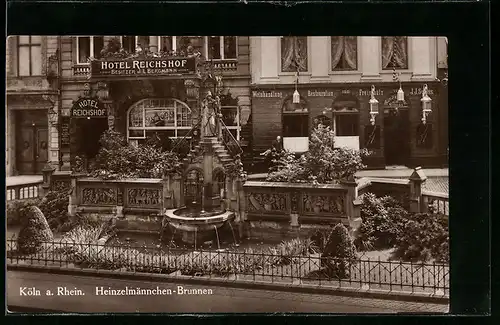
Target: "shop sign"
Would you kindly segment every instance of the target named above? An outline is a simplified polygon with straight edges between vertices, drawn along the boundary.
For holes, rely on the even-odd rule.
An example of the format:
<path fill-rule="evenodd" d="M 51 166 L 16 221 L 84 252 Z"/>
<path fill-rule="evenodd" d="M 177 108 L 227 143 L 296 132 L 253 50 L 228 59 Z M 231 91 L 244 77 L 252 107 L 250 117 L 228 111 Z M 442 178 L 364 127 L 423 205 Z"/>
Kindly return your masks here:
<path fill-rule="evenodd" d="M 257 98 L 282 98 L 283 95 L 282 92 L 270 91 L 252 91 L 252 97 Z"/>
<path fill-rule="evenodd" d="M 307 95 L 309 97 L 334 97 L 335 95 L 336 94 L 332 91 L 325 90 L 321 91 L 315 90 L 308 90 Z"/>
<path fill-rule="evenodd" d="M 194 74 L 196 71 L 196 66 L 195 57 L 172 57 L 174 58 L 152 59 L 143 59 L 111 60 L 98 60 L 92 61 L 92 67 L 91 72 L 92 76 L 108 76 L 112 77 L 127 76 L 160 76 L 182 74 Z"/>
<path fill-rule="evenodd" d="M 107 116 L 107 111 L 101 102 L 96 99 L 90 99 L 86 98 L 84 99 L 80 99 L 75 102 L 71 110 L 71 118 L 102 118 Z"/>
<path fill-rule="evenodd" d="M 415 88 L 411 88 L 410 91 L 410 95 L 422 95 L 423 90 L 423 86 L 421 87 Z M 427 90 L 427 94 L 431 96 L 432 95 L 434 95 L 434 93 L 433 89 L 428 88 L 430 89 Z"/>

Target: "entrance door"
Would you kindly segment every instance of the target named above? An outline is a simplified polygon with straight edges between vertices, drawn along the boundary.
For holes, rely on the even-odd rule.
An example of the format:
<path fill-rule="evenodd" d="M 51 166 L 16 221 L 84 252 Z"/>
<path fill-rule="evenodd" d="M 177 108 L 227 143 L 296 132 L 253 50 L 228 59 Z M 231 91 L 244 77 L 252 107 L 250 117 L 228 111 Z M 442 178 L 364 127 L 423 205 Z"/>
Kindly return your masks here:
<path fill-rule="evenodd" d="M 18 133 L 19 137 L 19 141 L 17 145 L 17 168 L 20 174 L 40 174 L 48 159 L 48 132 L 47 128 L 36 126 L 26 127 L 28 126 L 22 126 L 20 132 Z"/>
<path fill-rule="evenodd" d="M 384 109 L 384 150 L 386 165 L 402 165 L 404 166 L 408 164 L 410 155 L 410 145 L 409 118 L 408 109 Z"/>

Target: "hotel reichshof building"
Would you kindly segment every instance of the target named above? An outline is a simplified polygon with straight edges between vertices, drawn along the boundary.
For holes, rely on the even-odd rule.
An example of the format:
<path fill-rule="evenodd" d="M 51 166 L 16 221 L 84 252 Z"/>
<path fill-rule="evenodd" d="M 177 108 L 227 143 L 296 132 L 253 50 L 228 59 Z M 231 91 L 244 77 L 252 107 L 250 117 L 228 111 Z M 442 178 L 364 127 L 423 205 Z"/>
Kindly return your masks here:
<path fill-rule="evenodd" d="M 47 162 L 59 171 L 70 171 L 76 156 L 83 157 L 88 163 L 98 152 L 100 135 L 111 126 L 134 144 L 142 143 L 152 136 L 179 138 L 186 136 L 199 119 L 199 111 L 206 84 L 200 77 L 199 70 L 210 68 L 223 92 L 221 103 L 224 123 L 251 159 L 270 147 L 277 135 L 283 136 L 285 148 L 297 152 L 308 151 L 308 136 L 318 123 L 331 126 L 335 133 L 335 145 L 368 149 L 373 153 L 366 161 L 369 167 L 380 168 L 390 165 L 437 167 L 447 165 L 448 131 L 448 109 L 446 81 L 447 65 L 447 43 L 445 37 L 392 37 L 316 36 L 312 37 L 250 36 L 11 36 L 7 39 L 6 60 L 6 132 L 6 175 L 40 174 Z"/>

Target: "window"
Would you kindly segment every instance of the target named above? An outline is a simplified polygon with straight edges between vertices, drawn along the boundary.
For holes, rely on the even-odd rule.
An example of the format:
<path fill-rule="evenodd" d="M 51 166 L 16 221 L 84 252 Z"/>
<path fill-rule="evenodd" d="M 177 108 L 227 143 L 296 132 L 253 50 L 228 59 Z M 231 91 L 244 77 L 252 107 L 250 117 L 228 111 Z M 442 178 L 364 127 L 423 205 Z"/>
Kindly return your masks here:
<path fill-rule="evenodd" d="M 208 53 L 208 59 L 218 60 L 231 59 L 237 59 L 237 44 L 235 36 L 209 36 L 207 41 Z"/>
<path fill-rule="evenodd" d="M 357 70 L 357 37 L 351 36 L 331 36 L 331 54 L 332 70 L 336 71 L 349 70 Z"/>
<path fill-rule="evenodd" d="M 240 120 L 239 107 L 237 106 L 221 106 L 221 109 L 222 119 L 227 128 L 232 134 L 236 140 L 240 141 L 240 133 L 241 129 L 240 124 Z"/>
<path fill-rule="evenodd" d="M 42 59 L 41 46 L 42 36 L 18 36 L 18 76 L 38 76 L 42 75 Z"/>
<path fill-rule="evenodd" d="M 283 119 L 283 137 L 309 137 L 309 121 L 308 114 L 284 114 Z"/>
<path fill-rule="evenodd" d="M 281 68 L 282 72 L 308 71 L 307 56 L 307 37 L 281 37 Z"/>
<path fill-rule="evenodd" d="M 136 43 L 136 36 L 122 36 L 121 39 L 121 45 L 123 49 L 127 52 L 131 53 L 135 53 L 137 44 Z"/>
<path fill-rule="evenodd" d="M 335 125 L 334 127 L 336 136 L 359 136 L 359 114 L 335 114 Z"/>
<path fill-rule="evenodd" d="M 408 38 L 405 36 L 391 37 L 382 37 L 382 67 L 384 70 L 397 69 L 408 69 Z"/>
<path fill-rule="evenodd" d="M 187 134 L 191 128 L 192 124 L 191 115 L 191 109 L 184 103 L 175 99 L 144 99 L 133 105 L 129 110 L 127 117 L 127 121 L 128 131 L 127 136 L 129 140 L 133 139 L 137 140 L 140 139 L 144 140 L 149 136 L 158 134 L 161 137 L 181 137 Z"/>
<path fill-rule="evenodd" d="M 81 36 L 77 38 L 77 63 L 80 64 L 88 63 L 88 57 L 100 58 L 100 54 L 104 47 L 104 38 L 95 36 Z"/>
<path fill-rule="evenodd" d="M 148 36 L 136 36 L 135 44 L 136 42 L 137 46 L 143 50 L 149 50 L 150 41 L 149 40 L 150 37 Z"/>

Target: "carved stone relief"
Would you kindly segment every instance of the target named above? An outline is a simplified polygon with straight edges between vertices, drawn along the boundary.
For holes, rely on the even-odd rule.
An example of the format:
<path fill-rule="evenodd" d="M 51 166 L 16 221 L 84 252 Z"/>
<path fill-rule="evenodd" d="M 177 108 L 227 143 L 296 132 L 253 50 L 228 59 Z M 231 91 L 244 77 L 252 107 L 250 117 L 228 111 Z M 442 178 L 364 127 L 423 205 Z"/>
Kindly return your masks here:
<path fill-rule="evenodd" d="M 133 188 L 135 189 L 128 189 L 127 192 L 128 204 L 131 206 L 158 206 L 160 203 L 160 191 L 161 190 L 157 189 Z"/>
<path fill-rule="evenodd" d="M 82 191 L 82 204 L 91 205 L 117 205 L 117 193 L 116 188 L 83 188 Z"/>
<path fill-rule="evenodd" d="M 332 196 L 324 196 L 304 194 L 303 199 L 303 205 L 305 213 L 331 213 L 336 214 L 344 212 L 344 198 L 342 195 Z"/>

